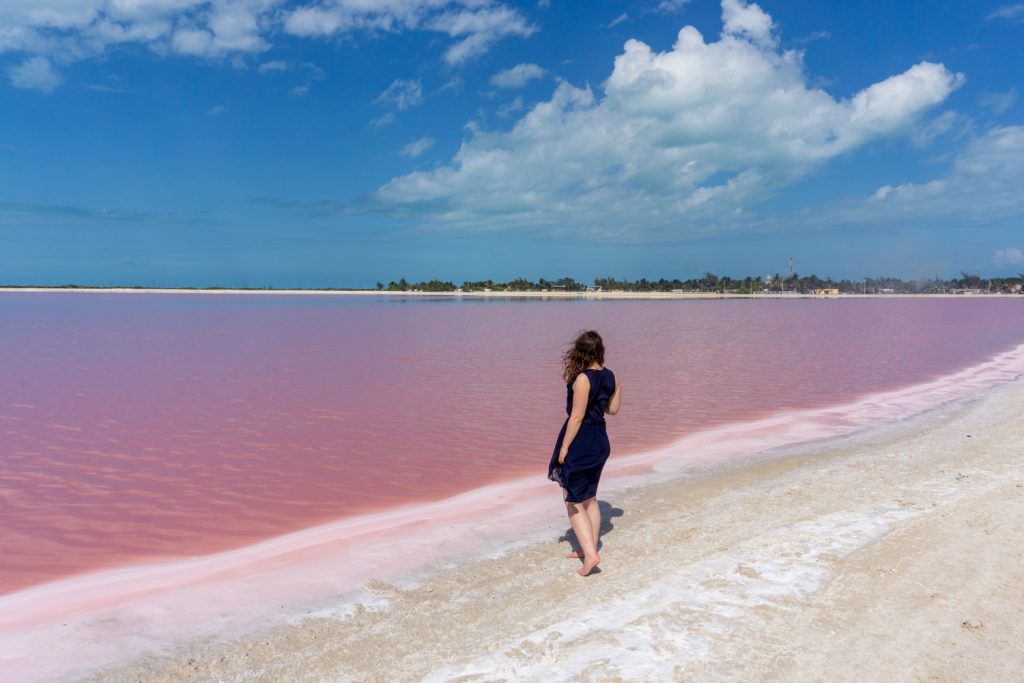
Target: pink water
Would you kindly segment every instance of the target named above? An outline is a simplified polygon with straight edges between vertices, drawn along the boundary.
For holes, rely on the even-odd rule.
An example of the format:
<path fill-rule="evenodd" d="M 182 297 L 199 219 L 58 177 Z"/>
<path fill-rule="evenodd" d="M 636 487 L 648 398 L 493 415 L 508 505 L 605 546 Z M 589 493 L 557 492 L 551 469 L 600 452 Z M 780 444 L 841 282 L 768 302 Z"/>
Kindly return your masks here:
<path fill-rule="evenodd" d="M 0 594 L 70 575 L 140 561 L 211 553 L 357 514 L 446 496 L 531 472 L 542 479 L 555 435 L 564 417 L 564 389 L 557 364 L 561 348 L 583 327 L 601 330 L 608 348 L 607 363 L 624 382 L 623 412 L 610 423 L 614 456 L 640 452 L 720 424 L 752 420 L 782 411 L 844 403 L 866 394 L 919 383 L 968 367 L 1024 342 L 1024 299 L 982 299 L 623 301 L 435 300 L 337 296 L 3 293 L 0 301 Z"/>

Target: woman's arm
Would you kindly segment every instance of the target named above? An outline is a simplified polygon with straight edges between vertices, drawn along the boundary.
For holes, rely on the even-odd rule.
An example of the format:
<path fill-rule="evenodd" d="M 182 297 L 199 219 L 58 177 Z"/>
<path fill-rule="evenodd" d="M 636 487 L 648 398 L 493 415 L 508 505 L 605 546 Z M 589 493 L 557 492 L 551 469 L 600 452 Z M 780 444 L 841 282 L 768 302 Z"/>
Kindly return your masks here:
<path fill-rule="evenodd" d="M 616 388 L 608 404 L 606 412 L 611 415 L 615 415 L 619 412 L 621 397 L 621 384 L 616 377 Z"/>
<path fill-rule="evenodd" d="M 580 373 L 575 380 L 573 386 L 573 404 L 564 435 L 558 460 L 559 464 L 563 464 L 567 455 L 569 446 L 575 437 L 584 418 L 589 397 L 590 383 L 586 373 Z"/>

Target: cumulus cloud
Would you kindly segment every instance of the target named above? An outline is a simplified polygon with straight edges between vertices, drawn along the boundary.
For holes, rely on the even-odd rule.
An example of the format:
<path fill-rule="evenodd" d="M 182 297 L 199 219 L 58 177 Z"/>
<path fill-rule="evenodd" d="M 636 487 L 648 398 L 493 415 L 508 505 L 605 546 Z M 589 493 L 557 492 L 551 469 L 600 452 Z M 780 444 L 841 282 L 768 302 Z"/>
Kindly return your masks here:
<path fill-rule="evenodd" d="M 376 199 L 391 206 L 418 209 L 438 225 L 494 227 L 512 226 L 606 236 L 663 233 L 692 233 L 729 226 L 759 201 L 831 159 L 885 136 L 906 132 L 962 83 L 964 78 L 935 63 L 922 62 L 841 100 L 809 84 L 799 51 L 779 51 L 771 18 L 755 4 L 722 0 L 723 31 L 718 41 L 708 43 L 695 27 L 684 26 L 671 50 L 658 53 L 639 40 L 628 40 L 600 92 L 561 81 L 549 100 L 538 103 L 507 132 L 474 131 L 448 165 L 395 178 L 378 190 Z"/>
<path fill-rule="evenodd" d="M 420 156 L 435 144 L 435 140 L 429 136 L 425 136 L 406 145 L 400 150 L 400 154 L 412 158 L 416 158 Z"/>
<path fill-rule="evenodd" d="M 389 104 L 401 111 L 417 106 L 423 102 L 422 86 L 420 80 L 404 79 L 395 79 L 374 101 L 379 104 Z"/>
<path fill-rule="evenodd" d="M 440 32 L 454 39 L 443 55 L 449 64 L 459 64 L 486 51 L 496 41 L 508 36 L 529 36 L 535 31 L 518 10 L 494 0 L 323 0 L 292 2 L 285 0 L 5 0 L 0 3 L 0 52 L 20 52 L 29 57 L 42 57 L 59 64 L 94 57 L 123 44 L 143 44 L 159 54 L 180 54 L 206 59 L 228 58 L 237 61 L 240 57 L 262 53 L 271 47 L 270 39 L 282 31 L 294 36 L 313 38 L 360 32 L 395 33 L 411 30 Z"/>
<path fill-rule="evenodd" d="M 263 35 L 271 30 L 275 8 L 284 0 L 5 0 L 0 7 L 0 52 L 19 51 L 63 61 L 72 61 L 98 55 L 115 46 L 128 43 L 145 44 L 160 53 L 177 53 L 202 57 L 211 57 L 263 51 L 270 46 Z"/>
<path fill-rule="evenodd" d="M 61 78 L 48 59 L 41 57 L 32 57 L 8 69 L 8 74 L 11 84 L 18 88 L 34 90 L 47 94 L 51 93 L 59 84 Z"/>
<path fill-rule="evenodd" d="M 1019 248 L 1007 248 L 997 250 L 993 258 L 993 263 L 998 266 L 1020 265 L 1024 265 L 1024 252 Z"/>
<path fill-rule="evenodd" d="M 722 0 L 723 36 L 742 36 L 758 44 L 766 46 L 776 46 L 777 40 L 773 33 L 774 25 L 770 16 L 761 9 L 759 5 L 753 3 L 749 4 L 741 0 Z"/>
<path fill-rule="evenodd" d="M 522 63 L 515 66 L 497 73 L 491 77 L 490 82 L 495 87 L 512 89 L 523 87 L 533 80 L 540 79 L 546 74 L 546 70 L 535 64 L 529 63 Z"/>

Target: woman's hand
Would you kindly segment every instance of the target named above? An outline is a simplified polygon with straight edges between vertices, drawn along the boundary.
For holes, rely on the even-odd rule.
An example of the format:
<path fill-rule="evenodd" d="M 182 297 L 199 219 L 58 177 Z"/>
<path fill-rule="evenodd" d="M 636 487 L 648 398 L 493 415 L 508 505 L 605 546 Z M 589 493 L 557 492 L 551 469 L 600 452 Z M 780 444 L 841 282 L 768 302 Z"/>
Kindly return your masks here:
<path fill-rule="evenodd" d="M 564 465 L 565 460 L 567 456 L 567 449 L 562 447 L 559 454 L 558 461 L 559 465 Z"/>

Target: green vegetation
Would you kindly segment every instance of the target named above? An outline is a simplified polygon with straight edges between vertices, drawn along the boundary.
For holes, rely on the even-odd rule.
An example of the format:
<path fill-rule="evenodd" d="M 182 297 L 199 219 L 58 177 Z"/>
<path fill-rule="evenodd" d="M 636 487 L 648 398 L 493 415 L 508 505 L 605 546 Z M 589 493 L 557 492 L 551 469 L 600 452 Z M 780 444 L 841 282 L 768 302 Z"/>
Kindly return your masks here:
<path fill-rule="evenodd" d="M 841 293 L 939 293 L 976 292 L 1009 293 L 1020 292 L 1024 285 L 1024 273 L 1005 278 L 983 278 L 977 275 L 963 272 L 960 278 L 907 281 L 893 277 L 867 278 L 860 280 L 821 278 L 816 275 L 802 276 L 796 273 L 784 278 L 779 275 L 736 278 L 721 276 L 708 272 L 699 278 L 650 280 L 643 278 L 633 281 L 611 277 L 595 278 L 592 287 L 568 277 L 550 281 L 542 278 L 535 282 L 522 277 L 506 282 L 489 280 L 463 282 L 461 291 L 531 292 L 558 291 L 585 291 L 589 289 L 636 292 L 708 292 L 748 294 L 762 292 L 777 292 L 814 293 L 820 290 L 837 290 Z M 392 291 L 452 292 L 461 289 L 449 281 L 408 282 L 403 277 L 398 282 L 392 281 L 385 287 L 378 281 L 376 289 Z"/>
<path fill-rule="evenodd" d="M 707 273 L 698 278 L 649 280 L 644 278 L 633 281 L 611 277 L 595 278 L 591 286 L 568 277 L 551 280 L 542 278 L 534 282 L 521 276 L 505 283 L 491 280 L 465 281 L 459 286 L 450 281 L 433 280 L 411 283 L 404 278 L 386 283 L 376 282 L 376 291 L 401 292 L 550 292 L 615 291 L 638 292 L 690 292 L 747 294 L 756 293 L 792 293 L 811 294 L 825 290 L 835 290 L 840 293 L 897 294 L 922 293 L 1024 293 L 1024 273 L 1018 273 L 1016 277 L 985 277 L 961 271 L 961 277 L 949 279 L 905 280 L 894 277 L 865 278 L 860 280 L 821 278 L 816 275 L 802 276 L 796 273 L 784 278 L 779 275 L 735 278 Z M 275 287 L 231 287 L 212 285 L 204 287 L 153 288 L 179 290 L 227 290 L 258 291 Z M 143 289 L 141 285 L 108 285 L 104 287 L 74 284 L 46 287 L 57 289 L 101 289 L 108 287 Z M 315 291 L 351 291 L 358 288 L 321 287 Z M 33 288 L 39 285 L 0 285 L 9 288 Z"/>

